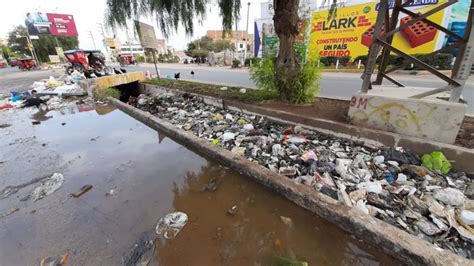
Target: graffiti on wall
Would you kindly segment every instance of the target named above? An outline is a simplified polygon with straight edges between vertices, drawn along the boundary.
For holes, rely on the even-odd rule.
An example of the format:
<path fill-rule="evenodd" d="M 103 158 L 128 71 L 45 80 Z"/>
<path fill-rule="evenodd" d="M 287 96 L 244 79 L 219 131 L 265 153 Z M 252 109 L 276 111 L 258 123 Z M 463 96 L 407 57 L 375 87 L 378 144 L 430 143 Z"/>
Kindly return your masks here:
<path fill-rule="evenodd" d="M 361 122 L 366 122 L 370 120 L 380 120 L 390 129 L 395 130 L 400 129 L 405 130 L 409 129 L 419 132 L 422 126 L 421 125 L 423 121 L 432 118 L 432 114 L 436 108 L 436 107 L 428 103 L 418 103 L 415 108 L 406 105 L 410 104 L 396 101 L 376 101 L 380 98 L 357 96 L 352 96 L 350 104 L 350 108 L 354 110 L 350 112 L 351 119 Z"/>

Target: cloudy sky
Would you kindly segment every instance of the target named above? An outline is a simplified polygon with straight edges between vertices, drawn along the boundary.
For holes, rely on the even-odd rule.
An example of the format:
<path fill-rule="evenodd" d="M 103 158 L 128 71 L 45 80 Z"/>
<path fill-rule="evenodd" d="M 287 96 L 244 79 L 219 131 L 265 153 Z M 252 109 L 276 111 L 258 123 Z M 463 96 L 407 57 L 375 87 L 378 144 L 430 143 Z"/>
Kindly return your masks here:
<path fill-rule="evenodd" d="M 87 31 L 91 31 L 94 37 L 97 48 L 102 48 L 102 38 L 99 28 L 99 23 L 103 23 L 106 4 L 106 0 L 40 0 L 14 0 L 9 2 L 8 6 L 3 3 L 1 4 L 8 11 L 2 10 L 0 17 L 0 38 L 5 38 L 8 33 L 17 25 L 23 25 L 25 16 L 27 12 L 57 13 L 64 14 L 73 14 L 79 34 L 80 48 L 85 49 L 90 49 L 94 48 L 93 42 Z M 221 20 L 219 16 L 217 6 L 209 6 L 209 9 L 206 19 L 202 25 L 198 25 L 196 20 L 196 25 L 194 38 L 205 35 L 206 31 L 212 29 L 217 30 L 221 29 Z M 182 50 L 190 40 L 191 38 L 185 35 L 183 27 L 177 32 L 170 36 L 167 42 L 178 50 Z M 250 20 L 249 33 L 253 33 L 253 20 L 259 17 L 260 13 L 260 3 L 266 0 L 250 0 L 251 4 L 249 15 Z M 241 19 L 239 23 L 239 29 L 244 30 L 246 26 L 247 6 L 248 1 L 242 0 Z M 147 19 L 140 20 L 155 26 L 155 30 L 158 38 L 162 37 L 161 33 L 155 22 Z M 123 30 L 117 32 L 122 42 L 126 42 L 126 36 Z M 111 37 L 114 32 L 106 30 L 107 37 Z"/>

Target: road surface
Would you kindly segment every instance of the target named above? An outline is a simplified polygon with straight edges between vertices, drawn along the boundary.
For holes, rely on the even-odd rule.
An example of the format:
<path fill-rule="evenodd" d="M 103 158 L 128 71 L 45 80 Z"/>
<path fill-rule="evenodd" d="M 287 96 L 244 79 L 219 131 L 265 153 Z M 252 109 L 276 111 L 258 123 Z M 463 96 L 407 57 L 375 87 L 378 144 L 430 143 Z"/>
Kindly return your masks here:
<path fill-rule="evenodd" d="M 176 64 L 159 64 L 158 67 L 161 76 L 168 76 L 172 78 L 174 74 L 179 72 L 182 79 L 193 80 L 199 82 L 211 83 L 226 86 L 240 86 L 250 88 L 256 88 L 250 79 L 249 72 L 245 69 L 236 69 L 192 65 Z M 360 73 L 323 72 L 321 82 L 320 91 L 320 95 L 324 97 L 333 97 L 345 99 L 350 99 L 351 95 L 360 90 L 362 82 Z M 61 70 L 56 70 L 28 71 L 26 72 L 20 71 L 16 68 L 8 68 L 4 69 L 0 69 L 0 93 L 8 93 L 10 89 L 30 85 L 33 81 L 51 76 L 58 76 L 62 74 Z M 444 86 L 445 82 L 429 74 L 415 76 L 411 75 L 394 75 L 400 82 L 408 86 L 421 87 L 430 87 L 435 88 Z M 471 76 L 467 82 L 463 94 L 464 99 L 468 101 L 468 114 L 474 114 L 474 76 Z M 155 69 L 153 64 L 142 64 L 138 66 L 130 66 L 125 68 L 129 71 L 150 71 L 151 75 L 155 75 Z M 194 77 L 190 74 L 192 69 L 195 73 Z"/>

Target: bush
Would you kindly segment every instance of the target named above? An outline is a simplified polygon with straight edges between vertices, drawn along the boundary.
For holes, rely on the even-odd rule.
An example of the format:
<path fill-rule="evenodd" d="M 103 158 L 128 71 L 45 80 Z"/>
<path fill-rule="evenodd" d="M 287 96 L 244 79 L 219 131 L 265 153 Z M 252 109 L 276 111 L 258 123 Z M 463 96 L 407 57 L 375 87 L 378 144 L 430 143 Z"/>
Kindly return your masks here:
<path fill-rule="evenodd" d="M 335 57 L 322 57 L 318 60 L 320 60 L 320 62 L 326 66 L 328 66 L 335 65 L 337 60 L 337 58 Z"/>
<path fill-rule="evenodd" d="M 250 76 L 252 81 L 254 81 L 258 88 L 262 90 L 273 92 L 279 92 L 276 85 L 275 72 L 275 66 L 276 58 L 272 57 L 263 57 L 259 63 L 253 64 L 250 68 Z"/>
<path fill-rule="evenodd" d="M 336 58 L 337 61 L 338 59 L 340 64 L 345 64 L 349 62 L 350 62 L 351 58 L 351 56 L 344 56 Z"/>
<path fill-rule="evenodd" d="M 356 64 L 360 63 L 359 62 L 360 59 L 361 63 L 361 64 L 365 66 L 367 64 L 368 56 L 366 55 L 360 55 L 362 56 L 357 56 L 354 60 L 353 62 Z"/>
<path fill-rule="evenodd" d="M 236 59 L 233 59 L 232 64 L 232 66 L 230 67 L 235 68 L 239 68 L 241 63 L 240 60 Z"/>
<path fill-rule="evenodd" d="M 137 62 L 141 63 L 145 62 L 145 57 L 141 55 L 137 54 L 135 54 L 134 57 L 136 61 Z"/>
<path fill-rule="evenodd" d="M 260 62 L 261 58 L 255 57 L 257 58 L 247 58 L 245 59 L 245 63 L 244 65 L 248 67 L 250 66 L 250 62 L 253 64 L 251 65 L 258 64 Z"/>
<path fill-rule="evenodd" d="M 442 70 L 449 70 L 453 67 L 452 66 L 453 55 L 449 54 L 438 54 L 434 55 L 424 54 L 414 54 L 412 56 L 429 65 L 437 69 Z M 425 70 L 422 67 L 413 63 L 413 67 L 411 67 L 412 62 L 405 59 L 404 64 L 405 65 L 404 69 L 409 70 Z"/>

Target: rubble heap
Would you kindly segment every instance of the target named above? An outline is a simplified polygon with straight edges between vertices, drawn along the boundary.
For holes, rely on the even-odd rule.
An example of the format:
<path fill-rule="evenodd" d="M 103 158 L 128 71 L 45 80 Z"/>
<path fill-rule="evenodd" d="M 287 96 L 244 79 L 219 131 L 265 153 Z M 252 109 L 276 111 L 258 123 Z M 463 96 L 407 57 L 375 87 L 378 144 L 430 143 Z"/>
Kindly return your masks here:
<path fill-rule="evenodd" d="M 211 142 L 292 179 L 297 183 L 310 187 L 345 204 L 386 222 L 430 242 L 439 247 L 448 249 L 459 255 L 470 259 L 474 259 L 474 216 L 474 176 L 461 172 L 450 171 L 447 175 L 422 166 L 419 156 L 399 148 L 377 147 L 312 131 L 299 126 L 287 126 L 274 123 L 263 117 L 219 108 L 205 103 L 202 98 L 185 93 L 177 95 L 166 93 L 148 98 L 141 96 L 135 104 L 139 108 L 168 121 L 179 127 Z"/>

